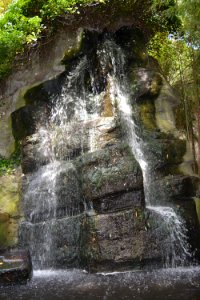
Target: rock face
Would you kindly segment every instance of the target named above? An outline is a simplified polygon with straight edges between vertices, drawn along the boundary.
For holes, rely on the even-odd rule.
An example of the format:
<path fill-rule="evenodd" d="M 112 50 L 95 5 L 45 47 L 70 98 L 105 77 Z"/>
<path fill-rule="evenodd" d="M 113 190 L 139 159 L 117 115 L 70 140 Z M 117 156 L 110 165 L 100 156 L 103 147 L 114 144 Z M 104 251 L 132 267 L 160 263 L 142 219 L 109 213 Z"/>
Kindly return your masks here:
<path fill-rule="evenodd" d="M 51 63 L 47 69 L 37 70 L 38 75 L 25 84 L 30 86 L 23 94 L 24 106 L 14 110 L 11 116 L 13 135 L 22 145 L 22 169 L 23 173 L 22 184 L 21 208 L 24 217 L 19 230 L 20 246 L 30 249 L 34 267 L 37 268 L 70 266 L 86 268 L 91 271 L 105 271 L 162 266 L 176 266 L 193 259 L 195 249 L 199 249 L 199 228 L 193 199 L 199 184 L 199 178 L 185 174 L 183 165 L 190 162 L 184 161 L 187 143 L 180 139 L 175 127 L 173 109 L 178 104 L 174 93 L 158 70 L 152 67 L 145 51 L 145 40 L 142 33 L 134 28 L 127 18 L 121 27 L 115 19 L 114 25 L 107 28 L 98 26 L 94 28 L 77 25 L 75 33 L 65 32 L 56 43 L 63 46 L 56 58 L 57 64 L 64 56 L 65 67 L 56 72 Z M 184 247 L 180 242 L 177 247 L 176 242 L 180 236 L 184 237 Z M 74 47 L 76 51 L 72 56 L 68 53 Z M 63 55 L 64 49 L 69 55 Z M 72 40 L 67 39 L 73 34 Z M 182 225 L 174 228 L 178 224 Z"/>
<path fill-rule="evenodd" d="M 9 174 L 1 176 L 0 179 L 1 184 L 0 187 L 0 251 L 9 247 L 13 247 L 13 246 L 17 245 L 18 239 L 18 228 L 21 218 L 19 206 L 20 197 L 19 192 L 19 187 L 21 176 L 20 170 L 18 170 L 13 174 Z"/>
<path fill-rule="evenodd" d="M 163 222 L 158 215 L 140 207 L 135 207 L 131 209 L 125 209 L 117 212 L 98 215 L 87 217 L 82 228 L 81 265 L 88 268 L 90 271 L 97 272 L 121 270 L 133 269 L 152 268 L 162 266 L 164 262 L 161 254 L 163 250 L 163 246 L 159 241 L 165 241 L 166 237 L 166 233 L 161 230 L 159 223 Z"/>

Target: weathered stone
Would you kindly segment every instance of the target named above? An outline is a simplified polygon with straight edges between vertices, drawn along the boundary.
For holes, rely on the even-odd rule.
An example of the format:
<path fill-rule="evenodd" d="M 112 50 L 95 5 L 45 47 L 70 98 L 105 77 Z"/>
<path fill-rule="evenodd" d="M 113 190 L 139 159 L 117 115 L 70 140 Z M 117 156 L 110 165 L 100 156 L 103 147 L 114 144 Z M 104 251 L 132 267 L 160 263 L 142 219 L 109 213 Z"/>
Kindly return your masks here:
<path fill-rule="evenodd" d="M 19 207 L 19 199 L 20 197 L 19 192 L 21 176 L 21 171 L 17 170 L 16 172 L 10 175 L 5 175 L 0 177 L 0 250 L 12 246 L 16 246 L 18 239 L 18 228 L 21 217 Z"/>
<path fill-rule="evenodd" d="M 1 103 L 0 108 L 1 128 L 5 128 L 0 133 L 0 155 L 5 156 L 9 156 L 12 152 L 14 148 L 14 140 L 12 136 L 12 130 L 10 124 L 10 114 L 25 104 L 24 97 L 27 91 L 27 88 L 34 87 L 41 83 L 49 80 L 61 74 L 65 71 L 65 66 L 63 62 L 68 63 L 74 59 L 79 54 L 83 44 L 87 46 L 87 43 L 83 43 L 84 37 L 84 29 L 89 29 L 98 32 L 102 32 L 105 30 L 110 30 L 113 32 L 125 27 L 128 28 L 134 24 L 137 28 L 141 28 L 140 24 L 145 22 L 143 15 L 135 1 L 130 1 L 126 3 L 114 0 L 114 4 L 109 2 L 105 5 L 100 3 L 96 5 L 90 5 L 83 8 L 79 7 L 80 14 L 63 15 L 62 20 L 51 38 L 46 43 L 42 42 L 38 47 L 34 47 L 27 57 L 27 60 L 23 58 L 23 62 L 17 63 L 11 75 L 1 83 L 0 90 L 0 99 Z M 137 52 L 141 55 L 136 55 L 136 57 L 145 56 L 143 51 L 145 43 L 139 43 L 143 45 Z M 149 13 L 148 4 L 145 4 L 143 11 L 144 15 Z M 138 43 L 140 39 L 136 40 L 132 49 L 138 48 Z M 122 31 L 120 41 L 122 36 L 125 36 Z M 141 31 L 139 36 L 142 36 Z M 136 31 L 135 29 L 132 33 Z"/>
<path fill-rule="evenodd" d="M 165 230 L 163 230 L 163 223 L 161 217 L 153 212 L 150 212 L 136 208 L 127 211 L 110 214 L 99 215 L 86 218 L 82 228 L 83 242 L 81 250 L 81 259 L 83 266 L 93 272 L 124 270 L 138 268 L 142 268 L 148 265 L 149 268 L 155 264 L 159 265 L 159 264 L 163 263 L 162 251 L 163 243 L 167 243 L 167 234 Z"/>
<path fill-rule="evenodd" d="M 145 39 L 145 37 L 141 31 L 136 28 L 133 29 L 135 30 L 131 30 L 131 27 L 127 26 L 125 26 L 120 28 L 117 32 L 116 40 L 118 44 L 122 47 L 123 50 L 126 55 L 128 66 L 131 66 L 131 68 L 140 68 L 147 65 L 149 60 L 145 45 L 146 44 Z"/>
<path fill-rule="evenodd" d="M 13 134 L 15 138 L 15 139 L 20 140 L 35 133 L 39 128 L 41 126 L 47 122 L 48 118 L 48 107 L 44 105 L 39 106 L 39 105 L 35 106 L 33 105 L 29 105 L 21 108 L 12 113 L 12 122 Z"/>
<path fill-rule="evenodd" d="M 180 173 L 178 169 L 180 164 L 183 162 L 186 149 L 186 142 L 183 140 L 177 139 L 172 136 L 165 136 L 163 140 L 163 137 L 159 138 L 159 133 L 156 137 L 156 135 L 151 135 L 147 133 L 148 144 L 146 144 L 146 146 L 143 151 L 149 161 L 149 165 L 153 165 L 153 169 L 152 171 L 156 170 L 158 173 L 162 173 L 164 175 Z"/>
<path fill-rule="evenodd" d="M 62 66 L 56 73 L 60 75 L 53 80 L 49 68 L 44 72 L 36 67 L 37 74 L 25 83 L 36 85 L 27 91 L 23 91 L 27 105 L 13 113 L 13 132 L 16 138 L 22 140 L 23 170 L 26 175 L 23 179 L 22 196 L 24 208 L 25 220 L 20 229 L 21 245 L 30 248 L 36 267 L 61 266 L 76 266 L 81 265 L 93 271 L 115 270 L 146 266 L 155 263 L 162 266 L 165 264 L 163 252 L 169 249 L 168 258 L 172 256 L 172 251 L 169 228 L 162 214 L 144 209 L 144 192 L 142 172 L 129 148 L 122 144 L 130 132 L 122 131 L 122 120 L 117 107 L 118 99 L 114 99 L 124 90 L 114 90 L 117 83 L 116 69 L 119 74 L 123 67 L 129 75 L 132 106 L 140 110 L 136 126 L 140 137 L 143 141 L 141 149 L 151 171 L 151 196 L 155 199 L 154 204 L 167 205 L 177 208 L 187 223 L 191 242 L 193 237 L 197 238 L 194 206 L 189 204 L 195 194 L 196 184 L 195 179 L 179 174 L 179 166 L 182 162 L 185 151 L 185 142 L 178 139 L 174 132 L 173 108 L 177 101 L 165 80 L 158 72 L 146 69 L 147 59 L 143 34 L 132 28 L 120 28 L 118 14 L 122 1 L 117 1 L 118 4 L 114 10 L 115 20 L 106 19 L 105 15 L 92 21 L 94 31 L 85 31 L 85 41 L 81 45 L 81 36 L 77 49 L 68 48 L 63 60 L 66 64 L 66 72 Z M 53 108 L 63 97 L 66 101 L 60 110 L 65 112 L 63 119 L 48 120 L 48 108 Z M 43 126 L 49 133 L 51 144 L 51 150 L 40 133 Z M 81 20 L 73 29 L 72 35 L 78 37 L 76 30 L 82 25 L 91 24 L 91 20 Z M 118 64 L 118 57 L 121 52 L 120 45 L 123 53 L 119 68 L 112 61 L 112 53 Z M 9 220 L 8 213 L 0 214 L 0 219 L 3 224 Z M 111 35 L 106 48 L 111 52 L 106 53 L 103 42 Z M 128 13 L 128 24 L 137 19 Z M 116 33 L 102 32 L 106 28 Z M 83 66 L 78 63 L 86 56 Z M 114 45 L 116 43 L 112 52 L 109 47 Z M 74 66 L 79 67 L 73 74 Z M 124 76 L 123 72 L 119 77 L 119 81 Z M 82 121 L 86 114 L 87 122 Z M 63 37 L 66 43 L 67 33 Z M 141 43 L 136 47 L 137 40 Z M 37 81 L 43 83 L 37 86 Z M 18 92 L 13 92 L 15 98 Z M 45 150 L 51 151 L 46 155 Z M 61 42 L 63 54 L 64 46 Z M 188 216 L 185 215 L 188 207 Z M 124 56 L 126 61 L 122 63 Z M 105 24 L 101 23 L 103 18 Z M 21 82 L 19 88 L 23 87 Z"/>
<path fill-rule="evenodd" d="M 182 205 L 184 205 L 184 201 L 191 201 L 192 197 L 196 196 L 196 191 L 197 187 L 199 184 L 199 178 L 194 176 L 187 176 L 179 174 L 175 175 L 169 175 L 165 177 L 158 179 L 151 183 L 152 194 L 157 195 L 158 195 L 155 199 L 154 203 L 157 203 L 159 206 L 159 203 L 166 204 L 172 202 L 172 203 L 176 203 L 177 201 L 181 201 Z"/>
<path fill-rule="evenodd" d="M 142 127 L 143 125 L 145 129 L 149 131 L 155 131 L 157 128 L 155 115 L 156 113 L 154 102 L 147 100 L 142 100 L 140 103 L 140 115 L 142 123 Z"/>
<path fill-rule="evenodd" d="M 195 200 L 196 210 L 198 218 L 199 223 L 200 225 L 200 198 L 199 197 L 195 197 L 194 200 Z"/>
<path fill-rule="evenodd" d="M 48 126 L 42 130 L 23 139 L 22 144 L 22 170 L 24 174 L 30 173 L 38 170 L 40 166 L 46 165 L 46 164 L 55 159 L 64 160 L 69 160 L 74 159 L 90 149 L 100 149 L 116 143 L 119 138 L 120 134 L 115 117 L 100 117 L 94 120 L 86 122 L 72 122 L 62 130 L 61 128 Z M 52 146 L 50 141 L 53 140 L 54 144 Z M 45 123 L 45 117 L 43 121 Z"/>
<path fill-rule="evenodd" d="M 176 201 L 176 210 L 178 215 L 181 216 L 187 230 L 188 241 L 191 247 L 190 249 L 192 254 L 194 258 L 198 261 L 200 260 L 200 240 L 199 236 L 200 232 L 200 223 L 198 220 L 197 212 L 196 211 L 196 207 L 194 199 L 188 198 L 188 200 L 184 199 L 186 201 Z M 193 189 L 193 193 L 195 191 L 194 187 Z"/>
<path fill-rule="evenodd" d="M 25 283 L 32 278 L 32 265 L 30 256 L 29 252 L 21 250 L 12 250 L 12 251 L 4 253 L 1 255 L 0 253 L 0 285 L 11 285 L 21 283 Z"/>
<path fill-rule="evenodd" d="M 0 121 L 1 125 L 0 140 L 0 155 L 7 157 L 10 156 L 14 149 L 15 141 L 12 134 L 11 120 L 10 116 L 12 112 L 25 105 L 24 93 L 26 94 L 27 89 L 40 83 L 51 79 L 65 71 L 65 67 L 61 62 L 69 50 L 74 50 L 74 53 L 79 51 L 82 40 L 83 29 L 78 29 L 76 30 L 66 30 L 62 29 L 58 31 L 54 39 L 48 44 L 45 43 L 40 50 L 33 53 L 32 59 L 30 59 L 20 67 L 16 68 L 7 80 L 1 84 L 0 93 L 0 99 L 1 103 L 0 108 Z M 67 56 L 69 57 L 69 52 Z"/>
<path fill-rule="evenodd" d="M 119 138 L 120 132 L 117 125 L 116 119 L 113 117 L 98 117 L 95 119 L 90 121 L 82 122 L 70 122 L 63 130 L 59 127 L 48 130 L 53 130 L 52 134 L 54 137 L 54 141 L 55 145 L 53 150 L 57 159 L 73 159 L 85 152 L 92 151 L 96 149 L 101 149 L 111 145 L 115 144 Z"/>
<path fill-rule="evenodd" d="M 139 101 L 143 99 L 147 99 L 150 101 L 151 98 L 156 98 L 154 97 L 158 96 L 162 86 L 163 80 L 160 74 L 160 73 L 153 71 L 155 70 L 150 70 L 143 68 L 136 68 L 138 69 L 134 69 L 130 76 L 131 80 L 131 87 L 135 97 L 136 97 L 137 101 Z"/>
<path fill-rule="evenodd" d="M 118 194 L 113 194 L 113 195 L 98 199 L 94 201 L 93 202 L 93 207 L 95 211 L 96 212 L 100 214 L 103 213 L 108 213 L 122 210 L 126 210 L 133 207 L 135 208 L 144 206 L 144 194 L 143 189 L 129 192 L 122 192 Z"/>
<path fill-rule="evenodd" d="M 176 136 L 180 136 L 176 127 L 175 116 L 175 109 L 179 103 L 179 99 L 176 94 L 175 92 L 169 84 L 163 78 L 163 83 L 162 87 L 158 96 L 155 100 L 155 105 L 156 113 L 155 118 L 156 116 L 156 122 L 157 126 L 162 132 L 174 134 L 172 135 Z"/>
<path fill-rule="evenodd" d="M 138 164 L 135 160 L 133 156 L 129 151 L 129 149 L 118 146 L 114 146 L 101 150 L 91 153 L 86 154 L 80 158 L 82 182 L 82 188 L 84 196 L 87 200 L 93 200 L 97 199 L 104 198 L 109 195 L 113 195 L 122 192 L 127 192 L 135 190 L 142 190 L 143 186 L 143 180 L 141 170 Z"/>
<path fill-rule="evenodd" d="M 172 133 L 178 135 L 175 124 L 174 112 L 174 108 L 178 105 L 178 98 L 173 90 L 169 85 L 161 74 L 157 71 L 145 68 L 133 68 L 130 73 L 131 91 L 133 95 L 132 99 L 137 101 L 140 105 L 141 117 L 142 124 L 146 130 L 153 131 L 159 129 L 163 132 L 168 133 Z"/>

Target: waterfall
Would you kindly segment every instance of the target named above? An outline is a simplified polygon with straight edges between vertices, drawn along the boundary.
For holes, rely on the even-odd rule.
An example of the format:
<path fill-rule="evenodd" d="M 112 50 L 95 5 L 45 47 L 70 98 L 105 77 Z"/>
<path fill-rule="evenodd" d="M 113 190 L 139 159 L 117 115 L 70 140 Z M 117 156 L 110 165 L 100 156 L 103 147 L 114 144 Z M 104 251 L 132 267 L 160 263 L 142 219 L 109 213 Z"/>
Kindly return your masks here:
<path fill-rule="evenodd" d="M 92 203 L 85 203 L 81 191 L 77 168 L 73 160 L 87 152 L 94 152 L 98 147 L 98 141 L 100 134 L 98 128 L 102 100 L 105 95 L 105 82 L 109 83 L 109 91 L 113 106 L 113 116 L 115 117 L 119 109 L 124 134 L 131 149 L 143 172 L 146 203 L 147 209 L 162 217 L 164 229 L 167 233 L 166 243 L 163 244 L 163 261 L 166 267 L 183 265 L 186 259 L 191 256 L 187 239 L 187 232 L 183 220 L 176 213 L 175 208 L 154 204 L 155 192 L 152 188 L 155 179 L 153 162 L 157 158 L 146 155 L 149 146 L 143 135 L 139 120 L 139 113 L 137 104 L 133 102 L 129 87 L 129 81 L 125 72 L 126 64 L 126 56 L 120 47 L 111 39 L 107 39 L 98 44 L 95 55 L 101 73 L 97 74 L 91 58 L 87 55 L 83 56 L 73 66 L 70 72 L 66 72 L 60 92 L 51 96 L 51 113 L 47 125 L 39 127 L 39 151 L 49 164 L 40 167 L 35 173 L 26 176 L 24 180 L 24 191 L 23 196 L 25 219 L 21 231 L 21 238 L 28 243 L 35 268 L 53 267 L 56 263 L 55 258 L 60 257 L 60 261 L 66 255 L 70 256 L 71 261 L 75 260 L 77 243 L 80 238 L 79 231 L 81 220 L 81 215 L 85 209 L 89 216 L 94 213 Z M 64 245 L 59 245 L 57 237 L 58 232 L 64 236 Z"/>
<path fill-rule="evenodd" d="M 187 230 L 183 220 L 176 212 L 175 208 L 163 204 L 167 201 L 167 194 L 165 190 L 162 196 L 160 202 L 154 198 L 161 196 L 156 194 L 155 189 L 155 185 L 156 177 L 154 173 L 157 157 L 152 155 L 148 155 L 148 150 L 151 152 L 150 146 L 148 144 L 143 135 L 141 127 L 139 123 L 139 110 L 136 102 L 131 105 L 131 97 L 128 80 L 125 71 L 125 56 L 122 50 L 114 43 L 107 42 L 104 46 L 106 56 L 110 56 L 113 66 L 113 74 L 108 76 L 112 87 L 112 93 L 113 99 L 117 99 L 118 105 L 123 123 L 123 128 L 130 147 L 143 172 L 143 176 L 146 208 L 149 210 L 154 212 L 160 216 L 163 222 L 162 230 L 165 230 L 167 234 L 167 238 L 162 246 L 163 258 L 163 265 L 166 267 L 174 267 L 187 265 L 192 256 L 189 243 L 187 241 Z M 158 232 L 157 235 L 158 241 L 163 232 Z M 117 55 L 113 55 L 114 53 L 113 48 L 117 53 Z"/>
<path fill-rule="evenodd" d="M 39 128 L 39 152 L 49 163 L 45 166 L 40 167 L 35 173 L 26 176 L 24 183 L 23 199 L 25 216 L 25 221 L 22 226 L 20 236 L 25 244 L 27 240 L 32 257 L 34 268 L 52 267 L 55 263 L 56 249 L 56 231 L 59 226 L 59 220 L 64 220 L 70 217 L 75 217 L 81 214 L 83 206 L 87 207 L 87 210 L 91 210 L 91 204 L 85 204 L 81 196 L 77 171 L 72 160 L 87 151 L 91 152 L 96 150 L 96 139 L 97 133 L 95 125 L 91 129 L 88 124 L 95 121 L 98 117 L 98 106 L 101 95 L 95 94 L 95 90 L 87 91 L 84 82 L 86 74 L 89 76 L 90 82 L 94 82 L 94 75 L 88 66 L 89 64 L 87 57 L 83 57 L 74 68 L 66 77 L 59 94 L 51 97 L 51 103 L 52 109 L 47 125 Z M 91 88 L 95 89 L 94 84 Z M 73 232 L 79 239 L 79 236 Z"/>

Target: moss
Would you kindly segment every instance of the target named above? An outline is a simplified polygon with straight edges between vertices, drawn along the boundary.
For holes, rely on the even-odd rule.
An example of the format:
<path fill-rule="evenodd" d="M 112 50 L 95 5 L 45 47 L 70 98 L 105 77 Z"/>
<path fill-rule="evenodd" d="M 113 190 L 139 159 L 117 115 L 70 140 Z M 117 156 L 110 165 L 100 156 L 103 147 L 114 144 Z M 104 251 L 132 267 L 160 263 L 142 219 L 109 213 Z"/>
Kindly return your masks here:
<path fill-rule="evenodd" d="M 6 117 L 8 118 L 2 118 L 2 121 L 0 118 L 0 126 L 1 132 L 0 137 L 1 141 L 0 156 L 0 160 L 2 155 L 3 156 L 7 158 L 10 157 L 15 150 L 15 141 L 12 135 L 12 128 L 11 121 L 11 117 Z M 8 110 L 8 108 L 4 108 L 5 112 L 9 111 Z"/>
<path fill-rule="evenodd" d="M 9 175 L 1 177 L 0 194 L 0 212 L 9 213 L 7 214 L 15 216 L 18 215 L 19 194 L 18 186 L 19 182 L 18 183 L 19 178 L 15 178 L 17 177 L 13 175 Z"/>
<path fill-rule="evenodd" d="M 157 129 L 157 127 L 155 117 L 155 107 L 153 102 L 151 101 L 143 101 L 140 105 L 140 114 L 142 123 L 145 128 L 146 129 L 152 131 Z"/>
<path fill-rule="evenodd" d="M 8 232 L 7 223 L 1 223 L 1 220 L 0 223 L 0 248 L 3 248 L 7 246 L 7 236 Z"/>
<path fill-rule="evenodd" d="M 18 230 L 18 225 L 17 221 L 11 218 L 10 218 L 7 220 L 2 221 L 1 218 L 1 214 L 0 217 L 0 249 L 4 249 L 10 247 L 15 246 L 17 242 Z"/>
<path fill-rule="evenodd" d="M 200 224 L 200 198 L 195 198 L 196 209 L 199 222 Z"/>
<path fill-rule="evenodd" d="M 7 174 L 12 174 L 19 165 L 20 165 L 21 161 L 20 147 L 19 143 L 15 143 L 15 149 L 10 158 L 0 157 L 0 176 Z"/>
<path fill-rule="evenodd" d="M 21 177 L 20 171 L 16 171 L 11 174 L 5 174 L 0 177 L 0 248 L 5 248 L 16 245 L 17 241 L 18 233 L 18 225 L 20 217 L 19 208 L 19 202 L 20 198 L 19 191 L 19 184 Z"/>

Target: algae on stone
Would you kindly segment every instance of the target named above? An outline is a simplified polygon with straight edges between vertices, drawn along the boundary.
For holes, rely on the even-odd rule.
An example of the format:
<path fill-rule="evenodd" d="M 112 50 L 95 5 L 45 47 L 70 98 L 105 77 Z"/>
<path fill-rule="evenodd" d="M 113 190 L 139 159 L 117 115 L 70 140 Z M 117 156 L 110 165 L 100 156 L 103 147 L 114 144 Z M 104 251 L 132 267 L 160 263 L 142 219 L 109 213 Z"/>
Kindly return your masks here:
<path fill-rule="evenodd" d="M 18 237 L 18 224 L 20 219 L 19 204 L 19 200 L 20 196 L 19 189 L 21 173 L 18 169 L 17 174 L 8 175 L 8 174 L 0 177 L 0 249 L 16 245 Z"/>

